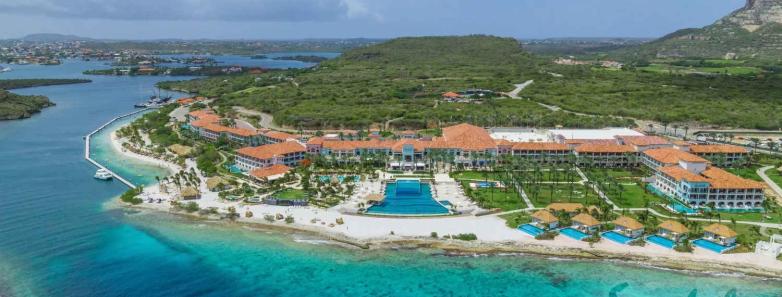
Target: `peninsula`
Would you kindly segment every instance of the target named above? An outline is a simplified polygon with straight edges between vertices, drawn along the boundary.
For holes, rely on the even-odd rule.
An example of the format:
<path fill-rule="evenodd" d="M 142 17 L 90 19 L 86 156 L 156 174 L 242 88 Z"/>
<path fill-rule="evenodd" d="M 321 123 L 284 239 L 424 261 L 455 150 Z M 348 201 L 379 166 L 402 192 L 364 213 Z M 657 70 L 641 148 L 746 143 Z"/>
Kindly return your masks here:
<path fill-rule="evenodd" d="M 9 80 L 0 80 L 0 120 L 9 120 L 27 118 L 47 107 L 56 105 L 45 96 L 32 96 L 20 95 L 9 92 L 6 90 L 14 89 L 56 85 L 82 83 L 87 83 L 91 80 L 75 79 L 13 79 Z"/>

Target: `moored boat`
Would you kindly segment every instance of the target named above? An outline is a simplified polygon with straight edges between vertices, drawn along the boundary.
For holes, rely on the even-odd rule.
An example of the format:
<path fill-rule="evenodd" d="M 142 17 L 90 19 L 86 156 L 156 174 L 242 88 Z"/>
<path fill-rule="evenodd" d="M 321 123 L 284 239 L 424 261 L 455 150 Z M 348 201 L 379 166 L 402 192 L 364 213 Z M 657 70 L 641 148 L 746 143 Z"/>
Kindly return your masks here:
<path fill-rule="evenodd" d="M 113 175 L 107 170 L 102 168 L 97 170 L 94 176 L 94 178 L 102 180 L 109 180 L 113 178 Z"/>

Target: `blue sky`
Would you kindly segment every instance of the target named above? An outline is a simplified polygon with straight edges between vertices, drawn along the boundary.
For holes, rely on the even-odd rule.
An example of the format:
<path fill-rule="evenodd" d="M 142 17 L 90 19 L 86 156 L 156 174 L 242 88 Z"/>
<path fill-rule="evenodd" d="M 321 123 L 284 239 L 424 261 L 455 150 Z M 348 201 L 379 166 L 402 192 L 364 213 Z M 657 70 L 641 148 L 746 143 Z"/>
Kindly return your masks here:
<path fill-rule="evenodd" d="M 346 38 L 354 37 L 385 38 L 404 36 L 486 34 L 523 38 L 570 37 L 658 37 L 682 28 L 705 26 L 743 5 L 745 0 L 0 0 L 0 38 L 11 38 L 33 33 L 64 33 L 99 38 L 140 39 L 168 38 L 253 39 Z"/>

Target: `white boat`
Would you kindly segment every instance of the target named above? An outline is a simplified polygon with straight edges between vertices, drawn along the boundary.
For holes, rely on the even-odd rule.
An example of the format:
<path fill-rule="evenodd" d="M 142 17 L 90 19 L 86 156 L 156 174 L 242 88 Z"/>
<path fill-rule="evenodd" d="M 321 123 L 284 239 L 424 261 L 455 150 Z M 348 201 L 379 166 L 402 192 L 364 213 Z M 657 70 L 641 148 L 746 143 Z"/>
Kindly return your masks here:
<path fill-rule="evenodd" d="M 94 176 L 94 178 L 102 180 L 108 180 L 113 178 L 113 175 L 107 170 L 102 168 L 97 170 Z"/>

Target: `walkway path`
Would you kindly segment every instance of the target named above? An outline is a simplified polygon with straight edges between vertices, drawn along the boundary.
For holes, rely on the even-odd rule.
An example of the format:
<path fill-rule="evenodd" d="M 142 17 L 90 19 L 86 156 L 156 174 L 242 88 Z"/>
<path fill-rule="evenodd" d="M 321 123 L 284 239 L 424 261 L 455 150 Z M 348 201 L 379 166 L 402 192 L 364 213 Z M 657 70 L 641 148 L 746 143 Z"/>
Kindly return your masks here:
<path fill-rule="evenodd" d="M 274 119 L 272 115 L 267 113 L 259 112 L 261 111 L 252 110 L 242 107 L 238 106 L 234 106 L 233 109 L 239 113 L 245 115 L 249 115 L 256 116 L 260 117 L 259 125 L 263 128 L 266 128 L 279 131 L 290 133 L 298 133 L 298 131 L 294 129 L 290 129 L 282 127 L 274 123 Z"/>
<path fill-rule="evenodd" d="M 514 85 L 516 88 L 508 93 L 506 94 L 510 97 L 514 99 L 522 99 L 518 95 L 521 91 L 534 82 L 533 80 L 529 80 L 525 82 L 520 84 L 516 84 Z"/>
<path fill-rule="evenodd" d="M 757 170 L 757 174 L 762 178 L 764 182 L 769 185 L 769 186 L 781 200 L 782 198 L 782 188 L 766 175 L 766 171 L 767 171 L 774 168 L 774 166 L 767 166 L 760 168 Z"/>
<path fill-rule="evenodd" d="M 129 181 L 117 174 L 98 162 L 91 158 L 91 152 L 90 154 L 91 146 L 91 138 L 94 134 L 99 132 L 104 129 L 111 124 L 120 119 L 150 110 L 152 108 L 147 108 L 145 109 L 139 110 L 123 115 L 116 117 L 108 122 L 104 124 L 84 137 L 85 141 L 85 154 L 84 156 L 86 160 L 94 165 L 99 168 L 107 171 L 115 178 L 132 189 L 137 187 Z"/>

